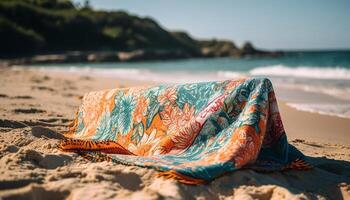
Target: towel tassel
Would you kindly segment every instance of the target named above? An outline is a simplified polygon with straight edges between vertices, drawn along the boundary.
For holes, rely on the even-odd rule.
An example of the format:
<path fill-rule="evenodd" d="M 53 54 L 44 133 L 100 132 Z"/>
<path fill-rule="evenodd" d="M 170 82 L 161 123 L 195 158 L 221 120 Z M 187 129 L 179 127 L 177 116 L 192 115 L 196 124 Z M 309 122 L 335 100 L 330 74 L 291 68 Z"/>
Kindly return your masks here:
<path fill-rule="evenodd" d="M 174 170 L 171 170 L 167 171 L 158 173 L 157 177 L 162 177 L 166 179 L 171 179 L 176 180 L 182 183 L 190 185 L 194 185 L 205 184 L 206 182 L 205 180 L 193 178 L 182 174 L 177 172 Z"/>

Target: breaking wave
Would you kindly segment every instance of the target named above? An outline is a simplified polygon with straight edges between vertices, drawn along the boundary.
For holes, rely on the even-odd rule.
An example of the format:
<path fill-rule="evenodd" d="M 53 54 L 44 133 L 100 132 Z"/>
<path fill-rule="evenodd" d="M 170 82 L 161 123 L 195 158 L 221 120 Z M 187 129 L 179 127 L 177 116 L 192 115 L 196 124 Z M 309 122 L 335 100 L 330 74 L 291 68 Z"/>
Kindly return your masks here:
<path fill-rule="evenodd" d="M 258 76 L 264 75 L 265 76 L 272 76 L 295 77 L 306 78 L 321 79 L 331 79 L 346 80 L 350 80 L 350 69 L 345 68 L 341 67 L 314 67 L 308 66 L 290 67 L 283 65 L 273 65 L 271 66 L 266 66 L 255 68 L 249 71 L 250 76 L 251 75 Z"/>

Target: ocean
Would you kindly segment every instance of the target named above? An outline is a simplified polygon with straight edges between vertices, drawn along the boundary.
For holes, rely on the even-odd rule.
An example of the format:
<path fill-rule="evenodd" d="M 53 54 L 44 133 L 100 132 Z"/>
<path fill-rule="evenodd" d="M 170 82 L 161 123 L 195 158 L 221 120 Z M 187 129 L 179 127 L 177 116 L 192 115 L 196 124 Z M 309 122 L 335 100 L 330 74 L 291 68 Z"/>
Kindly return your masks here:
<path fill-rule="evenodd" d="M 142 81 L 154 81 L 164 83 L 181 83 L 232 79 L 240 77 L 267 77 L 271 79 L 276 90 L 277 98 L 283 100 L 290 106 L 300 110 L 328 115 L 332 115 L 345 118 L 350 118 L 350 51 L 295 51 L 287 52 L 284 57 L 274 58 L 209 58 L 174 60 L 120 63 L 75 63 L 35 65 L 29 66 L 32 68 L 59 73 L 60 72 L 66 72 L 77 73 L 81 75 L 99 76 Z"/>

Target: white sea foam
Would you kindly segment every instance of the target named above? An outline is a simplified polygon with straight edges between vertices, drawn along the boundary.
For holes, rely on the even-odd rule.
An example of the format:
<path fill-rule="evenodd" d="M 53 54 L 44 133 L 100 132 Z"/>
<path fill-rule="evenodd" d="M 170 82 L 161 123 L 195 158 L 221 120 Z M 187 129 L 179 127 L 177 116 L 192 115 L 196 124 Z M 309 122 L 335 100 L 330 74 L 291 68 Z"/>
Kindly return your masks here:
<path fill-rule="evenodd" d="M 277 85 L 282 88 L 289 89 L 300 90 L 302 91 L 315 93 L 322 94 L 326 94 L 326 95 L 334 97 L 338 99 L 345 100 L 349 100 L 350 102 L 350 85 L 346 85 L 341 87 L 333 85 L 333 86 L 327 85 L 329 86 L 322 85 L 322 83 L 317 84 L 305 83 L 297 83 L 293 84 L 289 83 L 284 83 L 280 84 L 276 82 L 275 81 L 275 85 Z"/>
<path fill-rule="evenodd" d="M 312 71 L 319 68 L 312 69 L 310 68 L 307 69 L 303 67 L 296 68 L 296 72 L 293 72 L 294 68 L 282 66 L 259 67 L 250 71 L 250 74 L 242 72 L 229 71 L 207 72 L 183 71 L 157 71 L 146 69 L 124 68 L 96 68 L 87 66 L 81 67 L 76 66 L 64 67 L 49 67 L 41 66 L 40 70 L 55 72 L 67 72 L 78 73 L 81 75 L 100 76 L 141 81 L 149 81 L 165 83 L 185 83 L 209 81 L 232 79 L 247 76 L 256 76 L 266 74 L 265 76 L 272 77 L 275 84 L 283 88 L 296 89 L 308 92 L 320 93 L 346 100 L 350 100 L 350 78 L 345 85 L 342 80 L 342 85 L 340 86 L 328 79 L 319 79 L 319 81 L 314 82 L 312 77 L 310 80 L 305 76 L 319 77 L 321 76 L 312 73 L 301 75 L 301 77 L 288 77 L 286 72 L 290 72 L 294 75 L 301 73 L 302 69 L 305 71 Z M 275 74 L 286 75 L 279 78 L 273 78 Z M 325 72 L 330 69 L 327 68 L 324 73 L 324 77 L 329 77 L 329 75 Z M 38 67 L 31 68 L 37 70 Z M 325 80 L 328 84 L 323 84 Z M 342 78 L 346 78 L 346 74 Z M 335 69 L 336 72 L 340 72 Z M 339 74 L 338 77 L 342 77 Z M 334 80 L 339 82 L 340 80 Z"/>
<path fill-rule="evenodd" d="M 230 79 L 242 77 L 247 76 L 247 74 L 241 72 L 227 71 L 218 71 L 217 74 L 217 78 L 220 79 Z"/>
<path fill-rule="evenodd" d="M 265 76 L 272 76 L 295 77 L 306 78 L 319 79 L 331 79 L 346 80 L 350 80 L 350 69 L 348 69 L 340 67 L 312 67 L 304 66 L 294 67 L 290 67 L 283 65 L 273 65 L 271 66 L 266 66 L 255 68 L 249 71 L 250 76 L 251 75 L 258 76 L 264 75 Z"/>
<path fill-rule="evenodd" d="M 58 72 L 67 72 L 78 73 L 84 75 L 89 75 L 106 76 L 110 77 L 129 76 L 139 75 L 148 71 L 149 70 L 143 69 L 135 69 L 119 68 L 115 69 L 103 68 L 95 68 L 87 66 L 81 67 L 76 66 L 62 67 L 47 67 L 43 66 L 38 68 L 43 71 Z M 36 66 L 30 69 L 38 69 Z"/>
<path fill-rule="evenodd" d="M 254 68 L 248 72 L 226 71 L 209 72 L 181 71 L 174 71 L 162 72 L 145 69 L 127 68 L 100 68 L 85 66 L 55 67 L 48 67 L 42 66 L 38 69 L 60 72 L 59 71 L 65 72 L 64 71 L 84 73 L 90 73 L 91 75 L 108 76 L 114 77 L 127 76 L 126 78 L 154 81 L 154 80 L 162 82 L 177 82 L 181 81 L 188 82 L 193 82 L 193 79 L 205 81 L 208 80 L 219 80 L 235 78 L 246 76 L 253 76 L 286 77 L 317 79 L 350 80 L 350 69 L 338 67 L 334 68 L 329 67 L 327 68 L 302 66 L 298 67 L 290 67 L 283 65 L 274 65 L 270 66 L 265 66 Z M 39 67 L 32 67 L 37 69 Z"/>
<path fill-rule="evenodd" d="M 232 79 L 247 76 L 266 76 L 271 78 L 276 87 L 295 90 L 294 94 L 298 96 L 298 90 L 331 96 L 346 102 L 350 100 L 350 70 L 343 68 L 327 68 L 305 67 L 298 67 L 294 68 L 281 65 L 258 67 L 248 72 L 226 71 L 183 71 L 179 70 L 175 71 L 160 71 L 143 68 L 139 69 L 135 68 L 99 68 L 91 66 L 74 66 L 72 65 L 68 67 L 56 66 L 44 67 L 30 67 L 34 70 L 41 70 L 46 71 L 67 73 L 65 72 L 75 73 L 82 75 L 107 77 L 140 81 L 148 81 L 166 83 L 185 83 L 209 81 Z M 316 103 L 321 103 L 320 99 L 315 98 L 314 104 L 290 104 L 290 106 L 300 110 L 344 117 L 350 117 L 350 104 L 346 106 L 342 106 L 334 105 L 332 100 L 329 105 L 321 104 Z M 288 96 L 293 95 L 288 93 Z"/>
<path fill-rule="evenodd" d="M 336 116 L 344 118 L 350 118 L 350 104 L 307 104 L 291 103 L 287 103 L 287 105 L 294 108 L 298 110 L 311 112 L 320 114 L 327 115 Z"/>
<path fill-rule="evenodd" d="M 186 71 L 154 71 L 146 69 L 124 68 L 92 68 L 87 66 L 81 67 L 72 66 L 68 67 L 47 67 L 44 66 L 40 67 L 32 67 L 31 69 L 35 70 L 50 71 L 48 72 L 63 73 L 67 72 L 74 73 L 79 73 L 79 75 L 98 76 L 103 77 L 107 77 L 124 79 L 142 81 L 150 81 L 164 83 L 187 83 L 196 82 L 211 81 L 223 79 L 221 76 L 221 78 L 215 73 L 197 73 Z"/>

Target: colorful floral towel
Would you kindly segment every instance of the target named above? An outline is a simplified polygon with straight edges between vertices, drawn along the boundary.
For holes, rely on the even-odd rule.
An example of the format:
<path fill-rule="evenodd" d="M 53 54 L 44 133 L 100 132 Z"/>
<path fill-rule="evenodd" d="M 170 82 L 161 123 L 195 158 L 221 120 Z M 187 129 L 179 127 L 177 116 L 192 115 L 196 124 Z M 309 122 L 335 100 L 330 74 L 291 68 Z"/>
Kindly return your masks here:
<path fill-rule="evenodd" d="M 61 142 L 59 146 L 63 150 L 76 152 L 94 161 L 108 160 L 118 163 L 152 168 L 162 171 L 161 175 L 167 178 L 173 178 L 187 184 L 198 184 L 206 182 L 224 174 L 242 168 L 249 168 L 258 170 L 269 171 L 291 169 L 307 169 L 311 167 L 304 161 L 304 156 L 294 147 L 288 144 L 271 82 L 264 78 L 253 78 L 215 82 L 211 82 L 140 88 L 114 89 L 88 93 L 84 96 L 75 121 L 70 131 L 64 135 L 69 139 Z"/>

